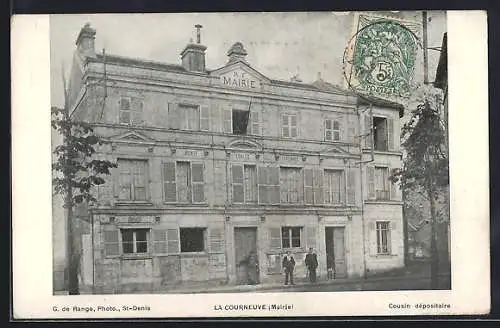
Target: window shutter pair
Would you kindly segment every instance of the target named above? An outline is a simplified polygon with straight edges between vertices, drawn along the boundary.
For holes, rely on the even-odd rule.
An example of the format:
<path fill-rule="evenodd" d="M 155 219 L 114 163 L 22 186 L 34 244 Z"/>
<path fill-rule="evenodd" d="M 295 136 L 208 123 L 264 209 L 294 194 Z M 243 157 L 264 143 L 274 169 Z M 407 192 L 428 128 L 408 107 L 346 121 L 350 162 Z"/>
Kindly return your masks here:
<path fill-rule="evenodd" d="M 341 134 L 342 134 L 341 127 L 339 120 L 329 119 L 325 119 L 325 141 L 337 141 L 342 139 Z"/>
<path fill-rule="evenodd" d="M 192 203 L 201 203 L 205 201 L 205 196 L 204 167 L 204 163 L 191 163 L 191 173 Z M 165 201 L 170 202 L 177 202 L 176 173 L 176 164 L 174 161 L 169 163 L 164 163 L 164 172 L 163 176 L 164 184 L 164 197 Z"/>
<path fill-rule="evenodd" d="M 107 257 L 117 256 L 120 255 L 119 229 L 114 226 L 109 225 L 105 225 L 102 232 L 104 249 L 104 255 Z"/>
<path fill-rule="evenodd" d="M 282 136 L 285 137 L 293 137 L 291 138 L 297 137 L 298 132 L 297 127 L 297 115 L 293 114 L 283 114 L 282 113 L 281 118 Z"/>
<path fill-rule="evenodd" d="M 154 253 L 159 254 L 174 254 L 179 253 L 179 238 L 178 229 L 153 229 L 153 247 Z"/>

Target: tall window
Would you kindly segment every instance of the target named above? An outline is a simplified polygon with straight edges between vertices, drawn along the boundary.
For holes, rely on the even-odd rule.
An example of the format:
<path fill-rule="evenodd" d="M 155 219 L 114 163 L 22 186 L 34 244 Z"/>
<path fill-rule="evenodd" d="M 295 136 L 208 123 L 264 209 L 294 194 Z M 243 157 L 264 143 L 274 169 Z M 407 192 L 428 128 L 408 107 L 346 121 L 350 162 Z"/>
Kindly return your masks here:
<path fill-rule="evenodd" d="M 389 169 L 386 167 L 375 167 L 375 193 L 376 199 L 381 200 L 386 200 L 390 199 L 389 180 Z"/>
<path fill-rule="evenodd" d="M 142 110 L 143 105 L 142 101 L 133 102 L 131 97 L 121 97 L 119 103 L 119 124 L 137 124 L 142 122 Z"/>
<path fill-rule="evenodd" d="M 258 187 L 256 165 L 240 165 L 236 164 L 232 166 L 232 177 L 233 199 L 233 203 L 256 203 L 258 198 Z"/>
<path fill-rule="evenodd" d="M 205 251 L 206 237 L 206 228 L 180 228 L 180 238 L 181 252 L 201 252 Z"/>
<path fill-rule="evenodd" d="M 325 141 L 336 141 L 340 140 L 340 124 L 338 120 L 326 119 L 325 122 Z"/>
<path fill-rule="evenodd" d="M 118 160 L 119 180 L 119 200 L 138 201 L 146 200 L 146 170 L 147 160 L 129 160 L 121 159 Z"/>
<path fill-rule="evenodd" d="M 194 203 L 202 203 L 205 201 L 204 190 L 204 167 L 203 163 L 179 162 L 164 163 L 163 184 L 164 182 L 164 197 L 166 202 Z"/>
<path fill-rule="evenodd" d="M 344 203 L 345 195 L 344 191 L 345 185 L 344 172 L 341 170 L 324 170 L 324 184 L 325 192 L 324 197 L 325 203 L 330 204 L 340 204 Z"/>
<path fill-rule="evenodd" d="M 282 137 L 289 137 L 293 138 L 297 137 L 297 115 L 295 114 L 282 114 L 281 117 L 281 123 Z"/>
<path fill-rule="evenodd" d="M 377 150 L 384 151 L 388 150 L 388 138 L 387 119 L 385 118 L 377 117 L 373 117 L 373 135 L 374 149 Z"/>
<path fill-rule="evenodd" d="M 184 122 L 183 129 L 187 130 L 196 131 L 200 130 L 200 111 L 198 106 L 194 105 L 179 104 L 183 119 Z"/>
<path fill-rule="evenodd" d="M 148 253 L 148 241 L 149 229 L 121 229 L 123 254 L 144 253 Z"/>
<path fill-rule="evenodd" d="M 303 200 L 303 186 L 302 169 L 300 168 L 280 167 L 280 193 L 281 203 L 301 203 Z"/>
<path fill-rule="evenodd" d="M 282 247 L 285 248 L 301 247 L 301 227 L 282 227 L 281 231 L 282 237 Z"/>
<path fill-rule="evenodd" d="M 377 253 L 380 254 L 390 254 L 390 235 L 389 222 L 385 221 L 381 222 L 376 222 L 377 244 Z"/>

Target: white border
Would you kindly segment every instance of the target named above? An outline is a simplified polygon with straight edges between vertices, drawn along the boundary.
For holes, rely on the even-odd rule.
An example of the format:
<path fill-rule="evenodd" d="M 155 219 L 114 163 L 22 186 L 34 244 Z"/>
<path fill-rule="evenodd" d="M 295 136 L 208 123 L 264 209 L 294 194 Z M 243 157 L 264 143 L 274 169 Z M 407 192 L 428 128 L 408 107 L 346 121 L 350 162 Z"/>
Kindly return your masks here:
<path fill-rule="evenodd" d="M 488 134 L 487 40 L 486 12 L 482 11 L 447 12 L 448 33 L 450 150 L 452 263 L 452 291 L 372 292 L 233 294 L 161 295 L 52 296 L 51 186 L 50 75 L 49 16 L 15 16 L 12 20 L 12 103 L 13 163 L 12 167 L 13 189 L 13 310 L 16 319 L 35 318 L 194 317 L 199 316 L 322 316 L 390 315 L 483 314 L 490 312 L 490 298 Z M 53 312 L 54 305 L 61 310 L 63 306 L 134 305 L 151 307 L 150 311 L 128 312 Z M 291 304 L 294 308 L 284 311 L 214 311 L 216 304 L 272 304 Z M 421 303 L 449 303 L 452 309 L 404 310 L 391 310 L 388 303 L 407 303 L 412 304 Z"/>

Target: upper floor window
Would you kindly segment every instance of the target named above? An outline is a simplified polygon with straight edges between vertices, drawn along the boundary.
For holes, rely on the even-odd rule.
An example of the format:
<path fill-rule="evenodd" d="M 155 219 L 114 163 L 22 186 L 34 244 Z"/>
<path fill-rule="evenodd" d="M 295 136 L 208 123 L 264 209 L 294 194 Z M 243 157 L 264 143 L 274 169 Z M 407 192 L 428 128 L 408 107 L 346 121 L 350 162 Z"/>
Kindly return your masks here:
<path fill-rule="evenodd" d="M 169 114 L 170 128 L 175 129 L 187 130 L 192 131 L 208 131 L 210 123 L 210 112 L 208 106 L 201 106 L 193 104 L 178 103 L 180 104 L 169 103 L 168 106 L 169 106 L 168 110 Z"/>
<path fill-rule="evenodd" d="M 386 167 L 375 167 L 375 196 L 377 200 L 389 200 L 390 198 L 389 173 L 389 169 Z"/>
<path fill-rule="evenodd" d="M 339 141 L 341 137 L 340 123 L 338 120 L 326 119 L 325 122 L 325 141 Z"/>
<path fill-rule="evenodd" d="M 242 135 L 246 135 L 247 133 L 249 122 L 249 111 L 237 110 L 233 109 L 232 112 L 232 133 L 235 134 Z"/>
<path fill-rule="evenodd" d="M 303 194 L 304 188 L 301 168 L 281 167 L 280 170 L 280 193 L 281 203 L 299 203 L 303 202 Z"/>
<path fill-rule="evenodd" d="M 147 164 L 147 160 L 140 160 L 118 159 L 119 181 L 119 200 L 138 201 L 143 201 L 147 199 L 146 184 Z"/>
<path fill-rule="evenodd" d="M 232 165 L 232 176 L 233 198 L 233 203 L 256 203 L 258 198 L 258 192 L 257 171 L 255 165 Z"/>
<path fill-rule="evenodd" d="M 165 163 L 164 166 L 163 180 L 164 186 L 164 197 L 166 202 L 195 203 L 202 203 L 205 201 L 204 184 L 204 167 L 203 163 L 180 162 Z"/>
<path fill-rule="evenodd" d="M 281 133 L 282 137 L 295 138 L 296 138 L 298 134 L 297 121 L 297 116 L 298 115 L 294 114 L 285 113 L 281 115 Z"/>
<path fill-rule="evenodd" d="M 325 187 L 324 199 L 325 203 L 330 204 L 343 204 L 345 197 L 345 184 L 344 171 L 340 170 L 324 170 L 324 189 Z"/>
<path fill-rule="evenodd" d="M 130 98 L 132 97 L 121 97 L 119 101 L 119 124 L 138 124 L 142 122 L 143 104 L 141 100 Z"/>

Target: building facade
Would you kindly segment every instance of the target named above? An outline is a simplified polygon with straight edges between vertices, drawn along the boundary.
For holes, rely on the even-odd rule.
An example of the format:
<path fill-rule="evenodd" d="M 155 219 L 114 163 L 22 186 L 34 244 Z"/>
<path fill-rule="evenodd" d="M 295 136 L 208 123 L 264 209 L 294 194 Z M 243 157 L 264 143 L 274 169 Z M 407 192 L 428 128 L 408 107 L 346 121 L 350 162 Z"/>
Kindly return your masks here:
<path fill-rule="evenodd" d="M 196 43 L 190 42 L 181 53 L 181 64 L 168 64 L 97 53 L 94 48 L 95 30 L 86 24 L 77 39 L 70 81 L 71 115 L 73 119 L 93 123 L 95 132 L 104 139 L 95 157 L 119 163 L 105 183 L 94 190 L 98 203 L 77 209 L 80 225 L 78 242 L 81 247 L 81 286 L 97 293 L 161 290 L 182 283 L 247 284 L 245 260 L 252 251 L 256 252 L 259 264 L 260 283 L 282 280 L 281 260 L 285 251 L 291 251 L 297 263 L 295 273 L 299 279 L 306 276 L 305 255 L 310 247 L 314 248 L 319 259 L 318 276 L 326 278 L 327 266 L 333 267 L 337 277 L 358 277 L 370 272 L 400 267 L 404 265 L 404 249 L 401 192 L 389 179 L 392 170 L 401 167 L 399 121 L 401 108 L 395 104 L 378 101 L 368 101 L 319 79 L 312 83 L 273 80 L 260 73 L 248 63 L 244 46 L 237 41 L 229 50 L 227 63 L 218 69 L 208 70 L 205 66 L 205 47 L 201 42 L 199 25 Z"/>

